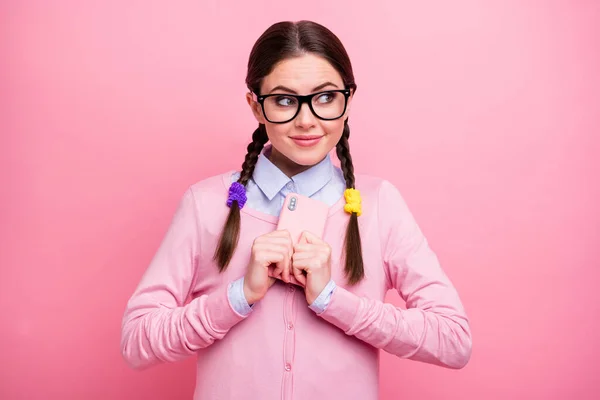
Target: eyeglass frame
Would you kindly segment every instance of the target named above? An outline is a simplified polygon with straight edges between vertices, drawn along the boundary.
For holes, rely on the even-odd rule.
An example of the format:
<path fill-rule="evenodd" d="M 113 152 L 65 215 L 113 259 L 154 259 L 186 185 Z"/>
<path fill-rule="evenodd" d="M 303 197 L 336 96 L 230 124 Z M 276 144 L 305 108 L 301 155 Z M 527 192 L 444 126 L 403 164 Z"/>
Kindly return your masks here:
<path fill-rule="evenodd" d="M 299 113 L 304 103 L 307 103 L 312 114 L 319 119 L 327 121 L 337 120 L 343 117 L 347 109 L 348 99 L 352 93 L 352 89 L 338 89 L 334 90 L 328 90 L 306 95 L 299 95 L 284 93 L 277 93 L 265 95 L 257 95 L 252 91 L 253 100 L 259 103 L 261 106 L 262 111 L 265 118 L 268 122 L 276 124 L 282 124 L 287 123 L 295 119 Z M 267 117 L 264 106 L 265 99 L 274 96 L 287 96 L 296 98 L 299 104 L 298 105 L 297 110 L 293 117 L 285 121 L 277 122 L 272 121 Z M 313 97 L 327 93 L 333 93 L 331 92 L 342 93 L 344 96 L 345 102 L 343 111 L 339 117 L 333 118 L 324 118 L 318 115 L 313 108 L 312 101 Z"/>

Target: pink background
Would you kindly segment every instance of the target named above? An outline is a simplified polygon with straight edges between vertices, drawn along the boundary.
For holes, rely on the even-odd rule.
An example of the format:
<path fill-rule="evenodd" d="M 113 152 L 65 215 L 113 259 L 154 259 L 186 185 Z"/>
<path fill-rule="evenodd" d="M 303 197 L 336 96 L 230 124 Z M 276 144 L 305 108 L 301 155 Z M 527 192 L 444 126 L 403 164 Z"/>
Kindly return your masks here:
<path fill-rule="evenodd" d="M 265 1 L 104 1 L 2 1 L 0 7 L 0 175 L 1 179 L 0 254 L 0 399 L 190 399 L 194 383 L 194 360 L 138 372 L 127 368 L 119 353 L 120 322 L 125 303 L 157 247 L 185 188 L 199 179 L 240 166 L 255 122 L 245 102 L 244 70 L 252 43 L 269 24 L 284 19 L 312 19 L 326 25 L 339 35 L 352 57 L 358 86 L 351 119 L 353 154 L 357 171 L 386 177 L 399 187 L 459 291 L 471 318 L 474 337 L 473 359 L 464 370 L 452 371 L 382 355 L 382 399 L 598 399 L 599 318 L 600 170 L 600 2 L 596 1 L 318 1 L 285 2 Z M 397 295 L 390 294 L 389 301 L 399 304 Z"/>

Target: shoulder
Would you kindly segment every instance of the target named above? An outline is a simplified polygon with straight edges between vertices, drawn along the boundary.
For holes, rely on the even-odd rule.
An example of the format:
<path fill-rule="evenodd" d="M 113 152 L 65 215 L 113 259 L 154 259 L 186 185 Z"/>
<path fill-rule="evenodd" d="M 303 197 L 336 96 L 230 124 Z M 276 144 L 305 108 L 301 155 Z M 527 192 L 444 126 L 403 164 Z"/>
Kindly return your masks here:
<path fill-rule="evenodd" d="M 358 189 L 364 197 L 375 199 L 379 202 L 381 200 L 385 200 L 391 196 L 392 197 L 401 198 L 400 192 L 396 186 L 388 180 L 380 177 L 363 174 L 355 174 L 356 184 L 356 189 Z"/>
<path fill-rule="evenodd" d="M 382 178 L 370 176 L 360 176 L 360 182 L 357 175 L 357 188 L 362 184 L 366 189 L 366 194 L 361 196 L 363 201 L 363 209 L 366 215 L 374 219 L 377 223 L 378 229 L 380 236 L 385 243 L 393 243 L 388 240 L 393 237 L 398 238 L 408 237 L 416 234 L 420 234 L 420 230 L 406 200 L 397 187 L 390 181 Z"/>
<path fill-rule="evenodd" d="M 189 186 L 186 195 L 192 197 L 196 203 L 201 203 L 208 205 L 219 203 L 225 204 L 224 196 L 227 196 L 227 192 L 233 175 L 236 171 L 227 171 L 227 172 L 207 177 L 193 183 Z"/>
<path fill-rule="evenodd" d="M 405 220 L 411 217 L 411 213 L 405 200 L 399 189 L 390 181 L 381 177 L 366 175 L 360 175 L 356 174 L 356 188 L 360 191 L 362 200 L 364 213 L 380 220 Z"/>

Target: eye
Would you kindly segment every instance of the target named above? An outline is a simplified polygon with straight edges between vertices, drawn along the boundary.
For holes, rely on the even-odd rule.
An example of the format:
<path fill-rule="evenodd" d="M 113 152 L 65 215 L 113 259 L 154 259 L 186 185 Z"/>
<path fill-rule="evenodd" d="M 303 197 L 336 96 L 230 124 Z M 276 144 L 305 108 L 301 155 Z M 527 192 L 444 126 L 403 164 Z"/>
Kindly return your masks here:
<path fill-rule="evenodd" d="M 286 96 L 276 96 L 275 98 L 275 102 L 278 106 L 285 107 L 295 106 L 296 104 L 296 100 L 294 97 Z"/>
<path fill-rule="evenodd" d="M 320 94 L 317 99 L 317 103 L 321 104 L 325 104 L 330 103 L 334 100 L 337 93 L 333 92 L 327 92 Z"/>

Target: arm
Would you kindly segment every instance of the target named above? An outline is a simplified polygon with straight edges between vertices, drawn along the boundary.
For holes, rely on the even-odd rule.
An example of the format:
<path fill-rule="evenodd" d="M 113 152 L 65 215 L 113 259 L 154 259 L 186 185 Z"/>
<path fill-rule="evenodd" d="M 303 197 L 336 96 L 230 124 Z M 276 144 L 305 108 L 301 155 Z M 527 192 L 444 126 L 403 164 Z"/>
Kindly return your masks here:
<path fill-rule="evenodd" d="M 397 356 L 452 368 L 463 368 L 471 357 L 472 339 L 467 317 L 456 290 L 441 268 L 438 261 L 398 191 L 390 183 L 384 182 L 380 191 L 379 208 L 383 259 L 390 283 L 406 302 L 407 309 L 403 310 L 387 303 L 358 296 L 339 286 L 333 292 L 329 306 L 320 316 L 343 330 L 346 334 L 354 336 L 374 346 Z"/>
<path fill-rule="evenodd" d="M 195 276 L 199 241 L 197 225 L 196 204 L 191 189 L 186 192 L 181 201 L 168 230 L 159 248 L 127 305 L 122 324 L 121 351 L 128 364 L 136 368 L 143 368 L 159 362 L 180 360 L 192 354 L 197 350 L 209 346 L 216 340 L 222 339 L 229 329 L 245 317 L 234 311 L 228 300 L 228 288 L 222 288 L 212 293 L 203 295 L 185 304 Z"/>

